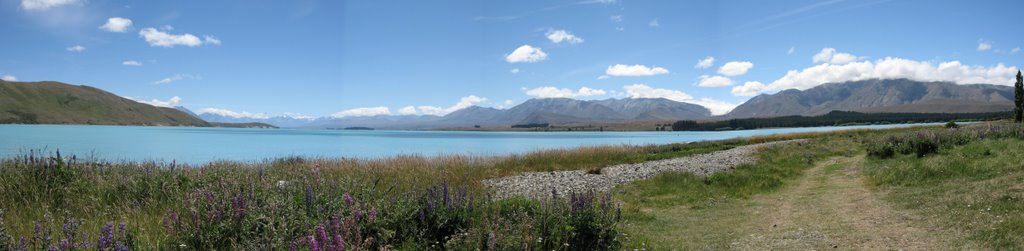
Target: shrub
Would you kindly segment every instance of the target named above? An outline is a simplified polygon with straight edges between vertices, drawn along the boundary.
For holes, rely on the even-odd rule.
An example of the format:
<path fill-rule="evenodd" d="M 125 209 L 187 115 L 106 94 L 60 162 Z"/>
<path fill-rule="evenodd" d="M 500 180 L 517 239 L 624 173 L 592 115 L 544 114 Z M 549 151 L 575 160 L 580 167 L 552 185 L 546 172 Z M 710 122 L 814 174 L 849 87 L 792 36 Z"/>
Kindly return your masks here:
<path fill-rule="evenodd" d="M 953 121 L 950 121 L 945 124 L 945 128 L 947 128 L 954 129 L 959 127 L 959 125 Z"/>

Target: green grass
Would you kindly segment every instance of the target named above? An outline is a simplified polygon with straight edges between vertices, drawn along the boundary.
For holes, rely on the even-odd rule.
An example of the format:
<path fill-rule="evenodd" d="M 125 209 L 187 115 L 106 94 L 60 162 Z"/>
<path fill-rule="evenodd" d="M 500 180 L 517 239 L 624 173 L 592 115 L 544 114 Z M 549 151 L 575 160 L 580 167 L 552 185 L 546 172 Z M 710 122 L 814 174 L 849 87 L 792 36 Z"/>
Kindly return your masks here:
<path fill-rule="evenodd" d="M 871 159 L 867 165 L 866 173 L 874 185 L 888 193 L 885 198 L 902 208 L 908 209 L 937 221 L 945 228 L 956 229 L 963 233 L 964 238 L 975 241 L 989 248 L 1002 249 L 1020 249 L 1024 244 L 1024 200 L 1024 140 L 1011 138 L 974 141 L 964 145 L 941 150 L 938 154 L 921 158 L 911 155 L 900 156 L 890 159 Z"/>
<path fill-rule="evenodd" d="M 672 249 L 728 249 L 730 240 L 736 238 L 737 228 L 749 216 L 745 210 L 750 196 L 775 191 L 819 161 L 832 156 L 851 156 L 861 150 L 850 135 L 840 135 L 811 140 L 803 143 L 789 144 L 771 148 L 759 153 L 759 161 L 754 164 L 743 165 L 732 171 L 719 173 L 706 177 L 697 176 L 690 173 L 668 173 L 659 175 L 652 179 L 634 182 L 617 188 L 614 196 L 623 203 L 625 232 L 631 237 L 626 248 L 646 248 L 655 250 Z"/>
<path fill-rule="evenodd" d="M 33 124 L 88 124 L 111 125 L 154 125 L 177 126 L 210 126 L 210 124 L 200 119 L 173 108 L 157 107 L 133 101 L 99 89 L 87 86 L 78 86 L 55 82 L 11 82 L 0 80 L 0 123 Z"/>

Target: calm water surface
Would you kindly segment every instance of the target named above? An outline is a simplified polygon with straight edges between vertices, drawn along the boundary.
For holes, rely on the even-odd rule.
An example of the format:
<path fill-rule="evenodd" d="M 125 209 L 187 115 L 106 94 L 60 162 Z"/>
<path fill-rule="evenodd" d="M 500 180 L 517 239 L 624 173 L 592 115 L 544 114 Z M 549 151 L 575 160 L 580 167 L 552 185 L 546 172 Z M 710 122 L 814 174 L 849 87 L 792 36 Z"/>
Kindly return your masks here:
<path fill-rule="evenodd" d="M 156 160 L 185 162 L 199 164 L 214 160 L 256 161 L 271 158 L 296 155 L 326 157 L 381 157 L 409 154 L 427 155 L 460 154 L 495 155 L 528 152 L 532 150 L 600 145 L 643 144 L 660 144 L 724 139 L 757 135 L 767 135 L 784 133 L 829 131 L 860 128 L 886 128 L 912 126 L 908 124 L 887 125 L 767 129 L 719 132 L 460 132 L 438 131 L 358 131 L 279 129 L 196 128 L 182 127 L 95 126 L 77 125 L 0 125 L 0 157 L 11 157 L 35 148 L 52 152 L 58 148 L 64 155 L 92 156 L 109 161 L 126 160 Z"/>

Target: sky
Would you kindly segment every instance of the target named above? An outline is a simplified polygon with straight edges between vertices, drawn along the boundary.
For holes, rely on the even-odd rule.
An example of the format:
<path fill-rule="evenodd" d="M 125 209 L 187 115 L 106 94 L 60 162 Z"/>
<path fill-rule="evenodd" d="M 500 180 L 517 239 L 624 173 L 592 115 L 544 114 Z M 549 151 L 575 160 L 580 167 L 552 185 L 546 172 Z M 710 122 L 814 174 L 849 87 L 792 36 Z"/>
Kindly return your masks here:
<path fill-rule="evenodd" d="M 297 118 L 390 115 L 441 115 L 473 105 L 504 109 L 534 98 L 566 97 L 586 100 L 616 98 L 664 98 L 707 106 L 714 114 L 723 114 L 755 95 L 789 89 L 807 89 L 824 83 L 877 78 L 908 78 L 916 80 L 1011 85 L 1018 68 L 1024 63 L 1024 1 L 831 0 L 827 1 L 674 1 L 628 0 L 515 1 L 413 0 L 349 1 L 327 0 L 133 1 L 119 0 L 0 0 L 0 79 L 22 81 L 55 81 L 97 87 L 121 96 L 160 106 L 183 106 L 195 111 L 238 117 L 292 116 Z"/>

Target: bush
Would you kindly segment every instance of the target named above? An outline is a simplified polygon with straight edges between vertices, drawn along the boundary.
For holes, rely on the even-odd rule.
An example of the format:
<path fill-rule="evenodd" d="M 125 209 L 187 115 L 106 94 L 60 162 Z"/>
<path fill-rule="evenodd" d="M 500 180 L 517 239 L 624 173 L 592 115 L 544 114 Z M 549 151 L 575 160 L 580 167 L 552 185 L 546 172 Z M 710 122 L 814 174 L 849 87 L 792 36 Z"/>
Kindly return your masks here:
<path fill-rule="evenodd" d="M 1019 125 L 1009 124 L 987 123 L 979 125 L 960 128 L 956 126 L 952 127 L 958 129 L 928 129 L 915 132 L 909 132 L 893 135 L 887 135 L 879 137 L 869 138 L 863 141 L 869 156 L 881 158 L 890 158 L 898 154 L 909 154 L 914 153 L 918 157 L 923 157 L 929 154 L 937 153 L 941 149 L 970 143 L 982 139 L 1013 138 L 1024 138 L 1024 131 Z"/>
<path fill-rule="evenodd" d="M 945 124 L 945 128 L 947 128 L 954 129 L 959 127 L 959 125 L 953 121 L 950 121 Z"/>

